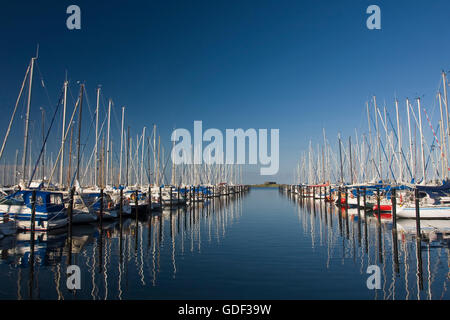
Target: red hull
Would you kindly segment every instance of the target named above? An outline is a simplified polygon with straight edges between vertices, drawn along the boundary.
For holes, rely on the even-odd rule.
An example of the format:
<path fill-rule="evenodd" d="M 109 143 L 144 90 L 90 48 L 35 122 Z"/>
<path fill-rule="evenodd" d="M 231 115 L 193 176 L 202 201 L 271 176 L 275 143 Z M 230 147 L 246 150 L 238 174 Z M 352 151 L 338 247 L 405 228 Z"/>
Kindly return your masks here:
<path fill-rule="evenodd" d="M 390 205 L 380 205 L 380 212 L 391 212 L 392 208 L 392 206 Z M 378 206 L 376 205 L 373 206 L 373 210 L 376 214 L 378 211 Z"/>

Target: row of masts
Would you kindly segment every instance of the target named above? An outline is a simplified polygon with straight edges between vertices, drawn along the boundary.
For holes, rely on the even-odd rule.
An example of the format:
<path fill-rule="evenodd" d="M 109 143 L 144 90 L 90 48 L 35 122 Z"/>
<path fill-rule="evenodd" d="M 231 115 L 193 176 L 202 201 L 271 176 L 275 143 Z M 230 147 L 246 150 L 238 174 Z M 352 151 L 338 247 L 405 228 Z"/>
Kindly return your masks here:
<path fill-rule="evenodd" d="M 100 85 L 96 90 L 96 98 L 95 113 L 91 112 L 85 83 L 80 83 L 78 96 L 71 111 L 68 96 L 72 96 L 67 75 L 62 88 L 58 104 L 55 110 L 41 108 L 41 131 L 42 139 L 35 139 L 36 135 L 31 133 L 33 126 L 39 120 L 31 119 L 32 102 L 33 72 L 38 59 L 36 54 L 29 63 L 0 152 L 0 173 L 3 169 L 3 185 L 19 185 L 28 188 L 33 180 L 41 180 L 48 186 L 52 185 L 59 188 L 66 188 L 77 184 L 102 188 L 117 186 L 135 186 L 171 184 L 176 185 L 190 185 L 228 183 L 237 184 L 242 182 L 242 167 L 230 165 L 170 165 L 170 151 L 166 153 L 155 123 L 150 133 L 145 126 L 134 135 L 131 131 L 131 126 L 126 124 L 126 107 L 122 105 L 120 127 L 114 130 L 111 124 L 115 109 L 113 100 L 108 98 L 107 109 L 104 104 L 102 113 L 102 103 L 104 99 Z M 18 163 L 21 149 L 15 148 L 15 161 L 3 156 L 20 101 L 24 94 L 26 88 L 28 93 L 26 100 L 26 113 L 24 123 L 24 136 L 21 167 Z M 56 134 L 53 120 L 57 114 L 61 114 L 61 132 Z M 94 143 L 89 144 L 90 130 L 95 129 Z M 37 157 L 32 152 L 32 142 L 40 152 Z M 48 124 L 45 123 L 46 115 L 54 117 Z M 86 117 L 86 104 L 92 118 Z M 118 130 L 121 138 L 117 139 Z M 116 144 L 120 140 L 120 147 Z"/>
<path fill-rule="evenodd" d="M 413 100 L 406 98 L 403 107 L 398 99 L 394 100 L 395 119 L 393 120 L 386 106 L 382 107 L 378 106 L 376 96 L 366 102 L 367 124 L 367 130 L 360 135 L 355 128 L 355 134 L 347 139 L 338 134 L 336 146 L 328 140 L 323 128 L 323 142 L 314 147 L 311 140 L 308 148 L 301 156 L 294 173 L 294 183 L 321 184 L 325 183 L 352 184 L 358 184 L 382 181 L 386 183 L 416 183 L 427 184 L 449 179 L 448 154 L 450 150 L 450 133 L 447 88 L 449 84 L 446 73 L 442 71 L 440 87 L 438 90 L 432 108 L 425 107 L 420 97 Z M 439 120 L 432 122 L 432 115 L 439 106 Z"/>

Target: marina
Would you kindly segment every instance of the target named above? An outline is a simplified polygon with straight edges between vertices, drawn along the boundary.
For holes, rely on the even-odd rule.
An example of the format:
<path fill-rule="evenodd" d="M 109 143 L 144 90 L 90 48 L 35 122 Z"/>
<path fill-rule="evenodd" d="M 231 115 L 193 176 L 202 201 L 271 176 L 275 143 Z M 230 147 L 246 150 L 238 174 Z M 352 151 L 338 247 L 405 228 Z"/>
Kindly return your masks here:
<path fill-rule="evenodd" d="M 398 220 L 396 233 L 392 234 L 392 223 L 386 219 L 379 224 L 376 217 L 359 217 L 324 201 L 303 199 L 275 188 L 257 188 L 240 195 L 212 199 L 209 203 L 128 218 L 121 220 L 73 227 L 70 244 L 67 232 L 36 233 L 33 244 L 28 233 L 19 233 L 0 241 L 2 253 L 0 266 L 2 286 L 0 297 L 4 299 L 83 299 L 94 300 L 113 299 L 246 299 L 250 297 L 258 299 L 347 299 L 409 300 L 448 299 L 449 245 L 450 223 L 434 221 L 423 224 L 424 236 L 419 244 L 415 240 L 415 224 L 408 220 Z M 81 290 L 68 290 L 65 284 L 65 267 L 72 262 L 81 267 Z M 381 267 L 382 286 L 380 290 L 367 290 L 367 266 L 375 264 Z M 31 245 L 34 245 L 35 264 L 30 263 Z"/>
<path fill-rule="evenodd" d="M 371 310 L 389 311 L 372 304 L 395 305 L 390 301 L 450 300 L 450 163 L 449 58 L 450 2 L 446 0 L 424 1 L 285 0 L 242 1 L 224 0 L 111 2 L 82 0 L 72 3 L 43 1 L 5 2 L 0 23 L 3 48 L 0 55 L 0 300 L 13 310 L 49 310 L 58 315 L 77 308 L 85 315 L 90 313 L 77 305 L 105 306 L 109 313 L 144 308 L 171 318 L 288 318 L 307 309 L 321 312 L 323 304 L 361 306 L 364 299 Z M 409 305 L 403 311 L 415 312 Z"/>

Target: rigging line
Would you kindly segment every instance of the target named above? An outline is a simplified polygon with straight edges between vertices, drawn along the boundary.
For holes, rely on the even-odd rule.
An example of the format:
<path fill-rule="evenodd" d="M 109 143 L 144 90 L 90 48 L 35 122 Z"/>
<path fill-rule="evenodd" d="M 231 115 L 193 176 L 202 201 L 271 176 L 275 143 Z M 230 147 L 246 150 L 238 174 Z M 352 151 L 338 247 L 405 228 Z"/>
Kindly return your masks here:
<path fill-rule="evenodd" d="M 379 115 L 381 120 L 381 122 L 386 132 L 388 131 L 386 125 L 386 124 L 382 117 L 379 109 L 377 109 Z M 391 139 L 390 139 L 388 134 L 387 133 L 386 142 L 386 143 L 390 145 L 394 149 L 393 143 L 392 143 Z M 394 150 L 393 155 L 398 162 L 398 159 Z M 388 158 L 386 153 L 386 161 L 389 163 L 390 160 Z"/>
<path fill-rule="evenodd" d="M 29 65 L 26 72 L 20 91 L 18 96 L 16 102 L 11 119 L 8 126 L 2 146 L 0 152 L 0 160 L 1 160 L 4 150 L 7 140 L 9 136 L 13 121 L 18 107 L 23 90 L 24 89 L 26 80 L 29 73 L 30 67 L 30 65 Z"/>
<path fill-rule="evenodd" d="M 380 145 L 382 149 L 384 155 L 387 162 L 389 162 L 389 160 L 385 151 L 382 139 L 381 140 L 381 136 L 379 139 Z M 395 181 L 396 181 L 395 177 L 392 171 L 392 169 L 389 165 L 389 170 L 390 170 L 393 177 Z M 370 114 L 369 116 L 372 121 L 372 124 L 375 126 L 374 120 L 372 118 Z M 379 171 L 378 173 L 379 175 L 381 180 L 382 180 L 382 176 L 381 178 Z M 374 163 L 376 162 L 374 161 L 373 161 Z M 379 113 L 379 110 L 378 111 Z"/>
<path fill-rule="evenodd" d="M 410 168 L 407 160 L 403 150 L 403 146 L 401 146 L 401 154 L 403 158 L 409 173 L 412 179 L 412 176 L 413 178 L 412 172 Z M 389 122 L 397 140 L 397 146 L 399 142 L 399 138 L 391 120 L 389 112 L 387 112 L 387 117 L 389 121 Z"/>
<path fill-rule="evenodd" d="M 441 152 L 441 157 L 444 158 L 445 158 L 442 148 L 437 137 L 434 129 L 433 128 L 427 113 L 424 107 L 423 109 L 425 114 L 429 125 L 432 131 L 435 141 L 439 148 Z M 439 123 L 437 129 L 439 130 Z"/>
<path fill-rule="evenodd" d="M 378 165 L 376 165 L 375 160 L 373 158 L 373 157 L 370 159 L 372 163 L 373 163 L 378 175 L 379 179 L 382 180 L 380 172 L 378 168 Z M 367 143 L 368 145 L 369 143 L 367 140 L 367 136 L 365 136 L 365 139 Z M 372 153 L 372 148 L 368 149 L 370 150 L 370 153 Z"/>
<path fill-rule="evenodd" d="M 82 178 L 81 177 L 80 185 L 83 182 L 87 174 L 87 172 L 91 163 L 95 150 L 95 145 L 91 154 L 91 155 L 86 165 L 85 171 Z M 103 119 L 102 125 L 101 125 L 99 133 L 99 139 L 101 135 L 104 127 L 105 121 L 106 123 L 107 118 Z M 97 158 L 95 161 L 96 164 L 97 160 Z M 97 140 L 96 145 L 98 142 Z M 84 151 L 84 148 L 83 149 Z M 97 175 L 97 172 L 96 173 Z"/>
<path fill-rule="evenodd" d="M 74 123 L 73 119 L 74 119 L 76 111 L 77 111 L 80 100 L 77 100 L 69 122 L 69 124 L 67 128 L 67 131 L 65 132 L 64 141 L 65 142 L 67 138 L 67 136 L 71 128 Z M 54 165 L 52 170 L 51 171 L 50 178 L 48 179 L 48 183 L 49 185 L 51 181 L 54 173 L 56 169 L 58 163 L 62 152 L 63 151 L 62 148 L 60 148 Z"/>
<path fill-rule="evenodd" d="M 28 187 L 30 185 L 40 161 L 40 159 L 42 155 L 50 133 L 52 127 L 58 110 L 62 100 L 63 96 L 63 91 L 61 91 L 60 97 L 58 101 L 58 103 L 55 109 L 50 125 L 45 138 L 41 149 L 37 160 L 33 170 L 32 174 L 28 183 Z"/>
<path fill-rule="evenodd" d="M 433 142 L 431 146 L 429 146 L 429 152 L 426 162 L 425 167 L 425 171 L 427 170 L 429 162 L 431 161 L 434 167 L 435 168 L 431 168 L 437 170 L 436 166 L 434 162 L 431 158 L 432 151 L 435 143 L 434 139 Z M 439 173 L 438 175 L 440 176 Z M 427 146 L 428 148 L 428 145 Z"/>
<path fill-rule="evenodd" d="M 37 68 L 38 72 L 40 76 L 41 84 L 44 89 L 45 92 L 50 106 L 52 107 L 53 105 L 53 103 L 52 103 L 46 86 L 45 85 L 44 79 L 39 67 L 38 61 L 36 60 L 35 59 L 35 64 Z M 52 111 L 54 111 L 53 109 Z"/>

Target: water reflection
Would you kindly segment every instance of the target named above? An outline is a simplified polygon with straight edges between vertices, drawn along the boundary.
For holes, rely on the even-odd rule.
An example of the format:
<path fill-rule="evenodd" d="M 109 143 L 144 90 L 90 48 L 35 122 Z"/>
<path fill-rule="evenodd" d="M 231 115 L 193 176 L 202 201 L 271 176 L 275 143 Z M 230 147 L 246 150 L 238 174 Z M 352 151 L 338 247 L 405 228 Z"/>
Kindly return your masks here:
<path fill-rule="evenodd" d="M 416 227 L 415 220 L 397 220 L 397 231 L 393 230 L 391 219 L 380 219 L 365 213 L 363 209 L 340 209 L 333 204 L 323 201 L 304 198 L 288 193 L 282 193 L 291 201 L 296 204 L 298 220 L 301 227 L 301 232 L 310 236 L 312 249 L 319 246 L 327 252 L 326 267 L 329 271 L 333 271 L 338 261 L 342 266 L 359 265 L 359 273 L 365 276 L 368 265 L 378 265 L 382 273 L 382 286 L 380 290 L 373 290 L 373 298 L 386 300 L 411 299 L 450 299 L 450 294 L 446 291 L 450 278 L 450 257 L 449 253 L 450 245 L 450 220 L 421 220 L 422 239 L 416 239 Z"/>
<path fill-rule="evenodd" d="M 43 233 L 35 233 L 33 239 L 29 232 L 3 238 L 0 242 L 0 269 L 3 286 L 0 290 L 0 299 L 91 299 L 95 300 L 108 299 L 152 298 L 152 291 L 141 291 L 145 288 L 158 286 L 160 277 L 176 279 L 181 268 L 179 264 L 187 254 L 200 254 L 204 246 L 213 243 L 220 243 L 226 236 L 228 228 L 242 215 L 242 199 L 246 194 L 234 194 L 227 197 L 209 199 L 203 203 L 196 203 L 195 206 L 180 208 L 165 208 L 163 211 L 137 215 L 133 212 L 132 217 L 109 222 L 103 221 L 92 225 L 73 226 L 71 230 L 66 230 Z M 68 290 L 66 284 L 66 268 L 71 264 L 79 266 L 82 271 L 81 290 Z"/>

